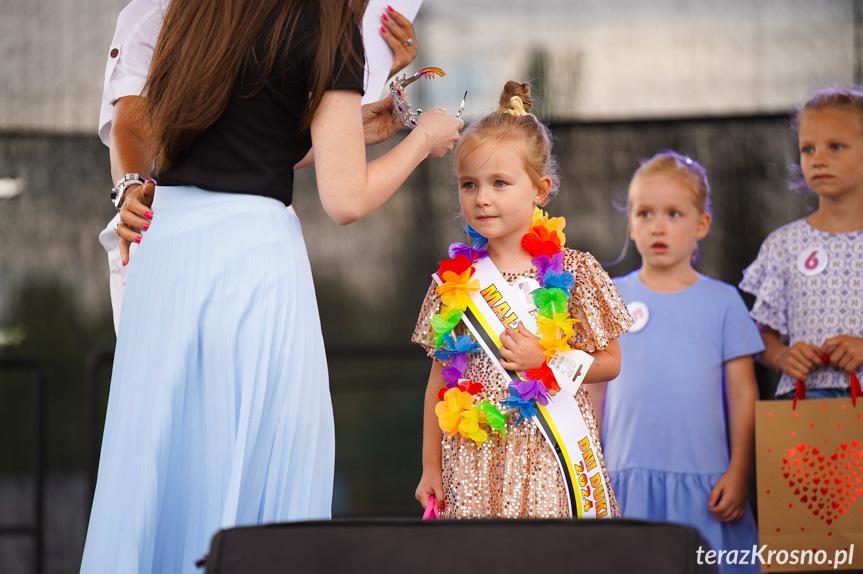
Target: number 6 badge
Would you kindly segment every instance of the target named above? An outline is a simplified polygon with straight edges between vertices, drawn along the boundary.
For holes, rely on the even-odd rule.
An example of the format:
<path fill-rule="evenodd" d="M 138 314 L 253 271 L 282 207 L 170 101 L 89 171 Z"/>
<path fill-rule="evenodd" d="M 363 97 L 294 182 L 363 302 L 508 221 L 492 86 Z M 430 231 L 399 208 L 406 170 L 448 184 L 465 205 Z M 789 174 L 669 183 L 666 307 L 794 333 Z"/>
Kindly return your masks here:
<path fill-rule="evenodd" d="M 813 276 L 822 272 L 827 266 L 829 259 L 827 251 L 822 246 L 813 246 L 804 248 L 798 255 L 797 260 L 797 267 L 800 272 L 807 276 Z"/>

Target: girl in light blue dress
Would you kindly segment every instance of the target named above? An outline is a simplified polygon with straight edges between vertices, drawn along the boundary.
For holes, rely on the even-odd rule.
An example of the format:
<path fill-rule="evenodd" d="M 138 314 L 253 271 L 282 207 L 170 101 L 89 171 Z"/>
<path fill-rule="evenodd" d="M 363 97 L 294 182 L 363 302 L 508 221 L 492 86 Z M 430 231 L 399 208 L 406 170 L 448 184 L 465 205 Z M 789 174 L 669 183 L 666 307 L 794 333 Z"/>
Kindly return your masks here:
<path fill-rule="evenodd" d="M 744 549 L 749 553 L 757 542 L 757 529 L 745 497 L 753 452 L 754 406 L 757 395 L 752 356 L 764 349 L 758 333 L 736 288 L 697 273 L 692 266 L 699 240 L 705 237 L 710 227 L 709 188 L 705 170 L 690 158 L 665 151 L 644 162 L 636 172 L 629 187 L 628 212 L 630 234 L 642 258 L 641 269 L 614 280 L 635 322 L 629 333 L 621 335 L 622 363 L 620 376 L 606 385 L 602 441 L 609 473 L 623 517 L 682 523 L 696 527 L 715 551 L 724 550 L 721 572 L 758 572 L 759 565 L 741 564 Z M 728 401 L 731 449 L 729 458 L 723 409 L 723 391 Z"/>

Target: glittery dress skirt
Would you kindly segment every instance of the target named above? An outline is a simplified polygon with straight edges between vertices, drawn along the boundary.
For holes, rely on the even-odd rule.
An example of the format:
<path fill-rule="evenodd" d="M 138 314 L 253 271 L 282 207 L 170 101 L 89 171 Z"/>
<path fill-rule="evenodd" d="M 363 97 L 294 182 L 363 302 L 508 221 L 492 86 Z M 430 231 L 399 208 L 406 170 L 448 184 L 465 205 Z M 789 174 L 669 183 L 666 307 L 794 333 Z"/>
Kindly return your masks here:
<path fill-rule="evenodd" d="M 334 460 L 334 428 L 325 356 L 313 284 L 299 221 L 280 201 L 257 196 L 209 192 L 189 187 L 159 187 L 155 193 L 154 219 L 132 261 L 121 316 L 98 476 L 81 573 L 137 573 L 198 574 L 195 562 L 207 553 L 212 536 L 221 528 L 283 521 L 330 518 Z"/>
<path fill-rule="evenodd" d="M 441 432 L 442 478 L 446 504 L 442 516 L 446 518 L 557 518 L 569 516 L 566 487 L 555 455 L 537 425 L 529 419 L 515 426 L 516 416 L 507 418 L 506 437 L 494 432 L 477 448 L 474 440 Z M 631 320 L 622 299 L 608 276 L 591 255 L 567 249 L 564 267 L 577 279 L 570 300 L 569 314 L 580 321 L 575 326 L 576 334 L 569 342 L 571 347 L 591 352 L 601 349 L 629 328 Z M 489 400 L 499 408 L 502 400 L 509 396 L 508 384 L 491 359 L 483 353 L 471 354 L 465 377 L 483 385 L 476 401 Z M 436 283 L 432 282 L 424 302 L 412 341 L 421 345 L 433 356 L 434 340 L 430 323 L 431 317 L 440 312 L 440 298 L 436 291 Z M 587 393 L 580 388 L 575 398 L 592 438 L 599 445 L 597 423 Z M 536 273 L 534 268 L 503 275 L 510 284 L 518 286 Z M 619 512 L 613 489 L 608 488 L 609 516 L 618 518 Z M 601 450 L 596 457 L 604 477 L 608 478 Z"/>

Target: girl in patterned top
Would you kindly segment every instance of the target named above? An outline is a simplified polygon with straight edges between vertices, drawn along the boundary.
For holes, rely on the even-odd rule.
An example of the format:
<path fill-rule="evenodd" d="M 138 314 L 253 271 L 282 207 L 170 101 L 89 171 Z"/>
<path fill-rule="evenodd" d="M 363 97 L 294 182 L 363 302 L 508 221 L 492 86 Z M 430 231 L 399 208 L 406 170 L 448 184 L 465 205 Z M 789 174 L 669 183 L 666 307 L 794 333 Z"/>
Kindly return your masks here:
<path fill-rule="evenodd" d="M 806 398 L 842 397 L 850 394 L 850 373 L 863 378 L 863 90 L 856 86 L 846 90 L 826 88 L 816 93 L 797 114 L 793 124 L 798 136 L 803 183 L 818 196 L 818 209 L 808 217 L 792 222 L 772 232 L 765 240 L 755 261 L 745 270 L 740 288 L 757 296 L 751 315 L 758 324 L 765 346 L 760 362 L 782 373 L 776 393 L 777 398 L 794 398 L 796 381 L 804 381 Z"/>
<path fill-rule="evenodd" d="M 533 291 L 534 276 L 540 275 L 522 239 L 531 231 L 537 206 L 543 206 L 556 193 L 558 177 L 548 128 L 531 113 L 530 85 L 508 82 L 501 95 L 500 109 L 470 126 L 456 147 L 455 160 L 462 213 L 469 226 L 488 241 L 485 250 L 506 281 L 520 292 Z M 424 507 L 432 494 L 447 518 L 549 518 L 570 516 L 566 486 L 553 451 L 532 418 L 505 417 L 505 430 L 490 434 L 480 443 L 459 433 L 443 432 L 436 411 L 442 391 L 446 392 L 444 364 L 435 358 L 429 379 L 424 407 L 423 473 L 415 495 Z M 558 247 L 558 261 L 574 281 L 563 294 L 570 296 L 566 307 L 574 323 L 572 334 L 561 341 L 563 346 L 581 349 L 591 354 L 595 360 L 586 375 L 585 383 L 611 380 L 618 372 L 621 358 L 617 339 L 632 323 L 623 302 L 609 277 L 590 254 Z M 504 377 L 489 355 L 471 352 L 460 378 L 483 385 L 474 398 L 505 412 L 512 382 Z M 501 365 L 515 372 L 541 368 L 547 358 L 539 339 L 520 324 L 516 330 L 508 329 L 501 336 Z M 435 336 L 431 319 L 442 311 L 442 297 L 433 281 L 425 299 L 412 340 L 426 348 L 430 356 L 435 356 Z M 590 437 L 598 445 L 596 419 L 583 385 L 574 396 Z M 614 493 L 607 489 L 607 516 L 618 516 Z M 607 484 L 602 452 L 594 454 Z M 457 335 L 466 333 L 462 324 L 455 327 Z"/>

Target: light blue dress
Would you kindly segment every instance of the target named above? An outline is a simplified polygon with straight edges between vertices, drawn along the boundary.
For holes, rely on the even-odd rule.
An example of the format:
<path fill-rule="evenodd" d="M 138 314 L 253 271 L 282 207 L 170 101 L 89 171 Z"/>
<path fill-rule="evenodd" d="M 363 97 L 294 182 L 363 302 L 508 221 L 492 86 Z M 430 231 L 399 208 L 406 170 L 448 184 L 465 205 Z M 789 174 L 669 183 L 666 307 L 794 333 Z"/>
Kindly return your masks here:
<path fill-rule="evenodd" d="M 760 352 L 764 347 L 744 303 L 734 287 L 703 276 L 686 289 L 673 293 L 659 293 L 646 288 L 636 272 L 613 280 L 631 311 L 635 302 L 647 308 L 647 321 L 640 330 L 637 315 L 634 330 L 620 337 L 622 360 L 620 376 L 607 384 L 602 443 L 609 474 L 623 517 L 681 523 L 696 526 L 715 550 L 750 550 L 757 541 L 757 530 L 748 504 L 743 518 L 733 523 L 719 523 L 708 510 L 709 494 L 715 483 L 726 471 L 729 463 L 723 407 L 723 364 L 731 359 Z M 758 572 L 758 566 L 743 568 L 722 566 L 722 572 Z"/>
<path fill-rule="evenodd" d="M 257 196 L 210 192 L 190 187 L 158 187 L 152 211 L 158 214 L 133 258 L 123 304 L 96 489 L 81 572 L 113 574 L 138 573 L 199 574 L 194 562 L 206 555 L 213 535 L 222 527 L 330 517 L 334 466 L 334 427 L 325 356 L 312 278 L 298 218 L 278 200 Z"/>

